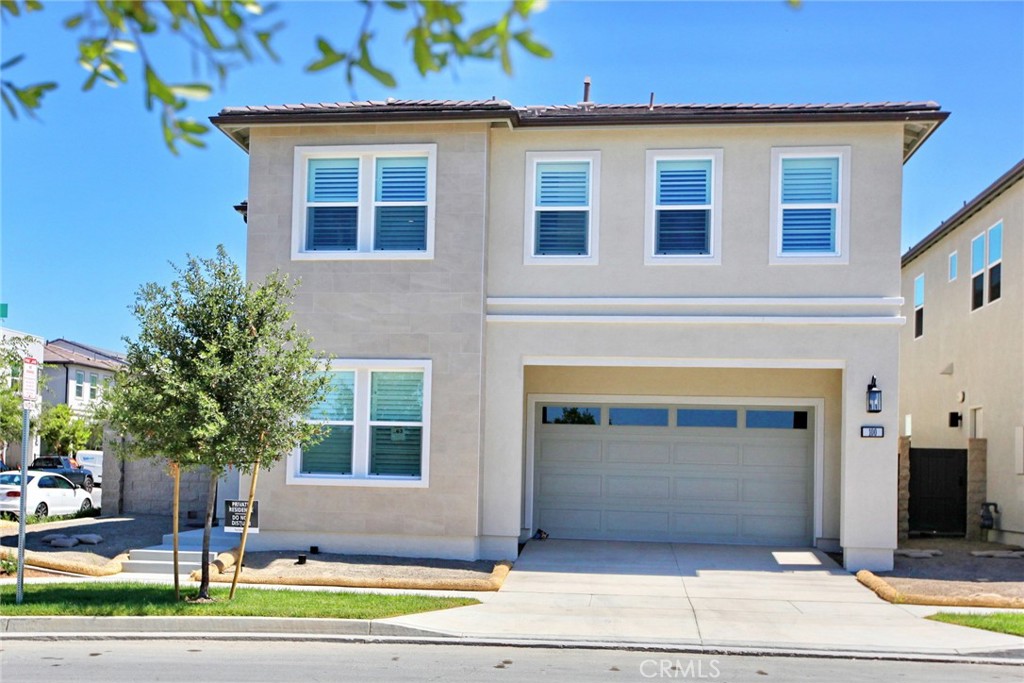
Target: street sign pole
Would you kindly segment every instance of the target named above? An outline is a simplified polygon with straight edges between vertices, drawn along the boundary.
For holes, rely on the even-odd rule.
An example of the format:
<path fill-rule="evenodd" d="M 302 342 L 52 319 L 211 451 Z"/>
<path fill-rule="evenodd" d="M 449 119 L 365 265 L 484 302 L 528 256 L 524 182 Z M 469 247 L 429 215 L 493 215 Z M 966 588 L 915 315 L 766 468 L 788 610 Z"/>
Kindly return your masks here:
<path fill-rule="evenodd" d="M 30 412 L 28 408 L 23 408 L 22 450 L 20 467 L 21 475 L 20 480 L 21 484 L 18 541 L 17 573 L 16 604 L 22 605 L 24 589 L 24 571 L 27 501 L 27 470 L 29 450 L 29 436 Z"/>
<path fill-rule="evenodd" d="M 23 358 L 21 388 L 23 408 L 22 450 L 20 466 L 20 490 L 18 544 L 16 597 L 16 604 L 22 604 L 24 591 L 24 570 L 27 503 L 27 480 L 28 460 L 30 449 L 30 411 L 34 407 L 38 393 L 38 360 L 31 357 Z"/>

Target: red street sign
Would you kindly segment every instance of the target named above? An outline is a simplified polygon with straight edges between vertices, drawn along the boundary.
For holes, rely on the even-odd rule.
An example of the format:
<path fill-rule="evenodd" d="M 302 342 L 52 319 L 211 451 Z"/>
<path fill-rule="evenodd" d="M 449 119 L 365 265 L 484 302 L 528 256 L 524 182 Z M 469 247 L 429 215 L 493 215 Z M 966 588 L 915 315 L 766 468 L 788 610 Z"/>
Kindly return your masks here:
<path fill-rule="evenodd" d="M 24 409 L 29 409 L 33 407 L 36 401 L 38 394 L 38 360 L 32 357 L 27 357 L 23 359 L 21 386 L 21 392 Z"/>

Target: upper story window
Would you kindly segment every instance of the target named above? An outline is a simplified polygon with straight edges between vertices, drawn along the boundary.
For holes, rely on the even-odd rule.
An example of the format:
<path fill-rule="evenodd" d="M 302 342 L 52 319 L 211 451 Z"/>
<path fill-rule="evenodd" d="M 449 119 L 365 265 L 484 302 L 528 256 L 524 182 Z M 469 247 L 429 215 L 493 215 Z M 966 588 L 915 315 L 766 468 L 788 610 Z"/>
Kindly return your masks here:
<path fill-rule="evenodd" d="M 647 189 L 645 247 L 645 264 L 686 263 L 716 264 L 721 262 L 721 185 L 723 153 L 721 149 L 696 150 L 648 150 L 647 155 Z"/>
<path fill-rule="evenodd" d="M 524 257 L 524 264 L 596 264 L 598 251 L 599 152 L 529 152 L 527 156 L 527 194 Z"/>
<path fill-rule="evenodd" d="M 99 378 L 98 374 L 94 373 L 89 373 L 89 399 L 95 399 L 98 397 L 99 387 Z"/>
<path fill-rule="evenodd" d="M 75 371 L 75 383 L 74 394 L 76 398 L 83 398 L 84 394 L 84 388 L 85 376 L 84 372 L 80 371 Z"/>
<path fill-rule="evenodd" d="M 957 279 L 958 269 L 958 251 L 954 251 L 949 254 L 948 263 L 948 281 L 952 282 Z"/>
<path fill-rule="evenodd" d="M 302 260 L 359 259 L 428 259 L 433 257 L 435 200 L 436 145 L 432 144 L 398 145 L 297 147 L 295 151 L 292 258 Z"/>
<path fill-rule="evenodd" d="M 986 273 L 988 282 L 987 290 L 989 303 L 998 300 L 1001 296 L 1002 233 L 1004 224 L 1000 221 L 986 231 L 972 239 L 971 246 L 971 272 L 972 276 L 971 299 L 971 309 L 976 310 L 985 304 L 986 294 Z"/>
<path fill-rule="evenodd" d="M 850 147 L 818 148 L 776 148 L 772 150 L 771 191 L 772 195 L 771 248 L 769 262 L 773 264 L 791 263 L 816 264 L 849 263 L 849 229 Z"/>
<path fill-rule="evenodd" d="M 303 446 L 290 456 L 287 477 L 289 484 L 311 484 L 373 486 L 426 486 L 429 454 L 430 361 L 413 360 L 333 361 L 328 395 L 305 419 L 323 424 L 327 431 L 325 438 L 316 444 Z"/>
<path fill-rule="evenodd" d="M 925 275 L 921 274 L 916 277 L 914 281 L 914 334 L 915 338 L 921 337 L 923 333 L 924 305 L 925 297 Z"/>

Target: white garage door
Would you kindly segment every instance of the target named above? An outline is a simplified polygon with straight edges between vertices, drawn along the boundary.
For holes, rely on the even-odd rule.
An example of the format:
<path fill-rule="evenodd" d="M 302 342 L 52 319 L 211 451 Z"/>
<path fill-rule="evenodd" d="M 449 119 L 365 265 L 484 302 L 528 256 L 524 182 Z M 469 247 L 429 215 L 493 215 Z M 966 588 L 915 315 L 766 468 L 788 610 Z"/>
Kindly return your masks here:
<path fill-rule="evenodd" d="M 563 403 L 537 405 L 535 454 L 534 525 L 554 538 L 668 541 L 683 542 L 807 546 L 813 542 L 813 409 L 798 407 Z"/>

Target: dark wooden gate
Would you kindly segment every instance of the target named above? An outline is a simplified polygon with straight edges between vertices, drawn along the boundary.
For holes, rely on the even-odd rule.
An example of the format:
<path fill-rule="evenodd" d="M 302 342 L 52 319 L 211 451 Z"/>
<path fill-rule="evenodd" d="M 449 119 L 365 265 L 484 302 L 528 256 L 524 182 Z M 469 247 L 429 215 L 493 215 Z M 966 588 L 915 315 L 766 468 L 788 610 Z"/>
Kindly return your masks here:
<path fill-rule="evenodd" d="M 909 512 L 909 532 L 914 533 L 957 536 L 963 536 L 966 532 L 966 499 L 967 451 L 963 449 L 940 449 L 910 448 Z"/>

